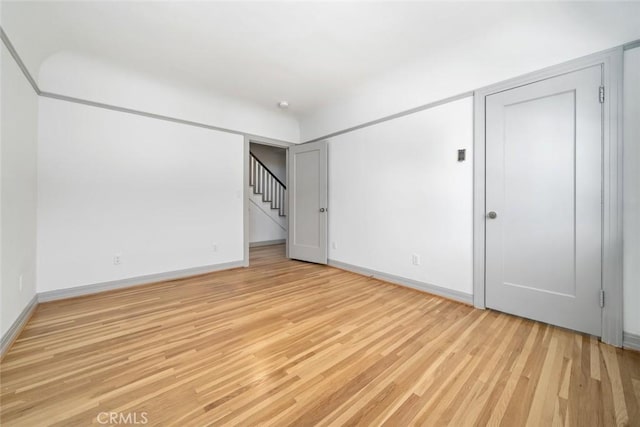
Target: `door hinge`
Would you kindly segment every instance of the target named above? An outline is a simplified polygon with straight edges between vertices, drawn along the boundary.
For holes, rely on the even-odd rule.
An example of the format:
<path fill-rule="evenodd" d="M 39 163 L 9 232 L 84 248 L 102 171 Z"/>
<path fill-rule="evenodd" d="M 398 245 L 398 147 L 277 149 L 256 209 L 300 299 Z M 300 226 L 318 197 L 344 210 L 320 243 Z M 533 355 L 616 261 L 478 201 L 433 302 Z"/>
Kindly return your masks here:
<path fill-rule="evenodd" d="M 605 99 L 605 88 L 604 86 L 600 86 L 599 89 L 599 101 L 600 103 L 604 103 Z"/>
<path fill-rule="evenodd" d="M 600 301 L 599 299 L 600 307 L 603 308 L 604 308 L 605 302 L 605 294 L 604 290 L 600 290 Z"/>

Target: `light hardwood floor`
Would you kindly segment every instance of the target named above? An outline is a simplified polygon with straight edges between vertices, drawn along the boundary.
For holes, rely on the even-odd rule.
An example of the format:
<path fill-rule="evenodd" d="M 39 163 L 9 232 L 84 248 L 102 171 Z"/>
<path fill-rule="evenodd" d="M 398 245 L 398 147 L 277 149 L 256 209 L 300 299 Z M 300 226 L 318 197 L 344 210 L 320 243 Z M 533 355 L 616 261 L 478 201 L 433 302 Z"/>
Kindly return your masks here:
<path fill-rule="evenodd" d="M 492 311 L 479 311 L 469 306 L 325 266 L 285 260 L 282 245 L 252 249 L 252 267 L 39 305 L 35 314 L 1 364 L 1 425 L 54 425 L 67 426 L 97 424 L 100 412 L 119 412 L 156 425 L 196 426 L 209 425 L 250 426 L 254 425 L 297 426 L 328 425 L 402 426 L 409 425 L 518 425 L 551 426 L 640 425 L 640 353 L 616 349 L 587 336 Z"/>

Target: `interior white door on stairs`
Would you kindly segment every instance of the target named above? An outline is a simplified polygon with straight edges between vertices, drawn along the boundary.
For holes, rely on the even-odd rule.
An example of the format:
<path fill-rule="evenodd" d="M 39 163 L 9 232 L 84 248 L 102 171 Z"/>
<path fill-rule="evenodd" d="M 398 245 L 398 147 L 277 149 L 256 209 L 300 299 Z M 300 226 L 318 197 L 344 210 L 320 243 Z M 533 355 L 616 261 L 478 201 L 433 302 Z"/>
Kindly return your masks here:
<path fill-rule="evenodd" d="M 327 264 L 327 245 L 328 221 L 327 204 L 328 200 L 327 187 L 327 166 L 328 162 L 327 153 L 327 142 L 321 141 L 289 147 L 289 180 L 288 184 L 289 204 L 289 234 L 288 243 L 289 257 L 295 259 L 323 264 Z"/>
<path fill-rule="evenodd" d="M 486 306 L 491 308 L 598 336 L 602 333 L 602 310 L 600 305 L 602 274 L 603 115 L 599 94 L 602 78 L 602 69 L 599 65 L 486 96 Z"/>

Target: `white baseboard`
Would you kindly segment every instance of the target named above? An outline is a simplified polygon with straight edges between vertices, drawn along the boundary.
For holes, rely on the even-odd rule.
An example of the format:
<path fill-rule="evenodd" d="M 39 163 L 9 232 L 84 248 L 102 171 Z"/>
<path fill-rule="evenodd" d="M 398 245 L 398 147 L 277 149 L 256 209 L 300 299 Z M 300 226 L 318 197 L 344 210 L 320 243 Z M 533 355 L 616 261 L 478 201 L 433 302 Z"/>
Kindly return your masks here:
<path fill-rule="evenodd" d="M 278 239 L 276 240 L 270 240 L 258 242 L 250 242 L 250 247 L 256 247 L 267 246 L 271 245 L 284 244 L 286 241 L 286 239 Z"/>
<path fill-rule="evenodd" d="M 328 259 L 328 265 L 359 274 L 372 277 L 395 284 L 415 289 L 450 299 L 470 305 L 473 305 L 473 295 L 469 294 L 414 280 L 353 265 L 339 261 Z"/>
<path fill-rule="evenodd" d="M 0 341 L 0 359 L 5 354 L 31 316 L 31 315 L 39 303 L 53 301 L 98 293 L 112 290 L 138 286 L 162 281 L 180 279 L 202 274 L 242 267 L 244 266 L 244 261 L 236 261 L 231 262 L 161 273 L 148 275 L 82 286 L 71 288 L 37 293 L 31 300 L 8 330 L 2 337 Z"/>
<path fill-rule="evenodd" d="M 6 352 L 31 316 L 39 303 L 69 298 L 142 285 L 161 281 L 185 278 L 191 276 L 236 268 L 243 267 L 243 260 L 226 263 L 206 266 L 149 275 L 59 290 L 38 293 L 34 296 L 15 321 L 2 337 L 0 341 L 0 358 L 4 356 Z M 447 298 L 467 304 L 473 305 L 473 295 L 413 280 L 329 259 L 328 265 L 341 269 L 403 286 L 408 287 Z M 640 335 L 624 332 L 623 347 L 640 351 Z M 284 243 L 284 239 L 266 242 L 255 242 L 255 246 Z"/>
<path fill-rule="evenodd" d="M 17 318 L 5 333 L 0 340 L 0 358 L 4 357 L 6 353 L 26 324 L 37 307 L 38 301 L 38 297 L 36 293 L 32 298 Z"/>
<path fill-rule="evenodd" d="M 191 276 L 242 267 L 244 266 L 244 260 L 217 264 L 167 272 L 136 277 L 81 286 L 38 293 L 38 303 L 46 302 L 70 298 L 136 286 L 163 281 L 185 278 Z"/>
<path fill-rule="evenodd" d="M 633 350 L 640 351 L 640 335 L 624 332 L 623 335 L 623 348 L 631 349 Z"/>

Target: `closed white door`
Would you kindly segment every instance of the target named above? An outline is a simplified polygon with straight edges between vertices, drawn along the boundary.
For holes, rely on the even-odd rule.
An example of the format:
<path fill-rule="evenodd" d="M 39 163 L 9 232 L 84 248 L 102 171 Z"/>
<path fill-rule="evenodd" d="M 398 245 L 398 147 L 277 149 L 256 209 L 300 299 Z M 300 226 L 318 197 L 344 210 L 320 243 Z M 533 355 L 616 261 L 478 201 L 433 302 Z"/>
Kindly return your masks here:
<path fill-rule="evenodd" d="M 316 142 L 289 147 L 289 258 L 325 264 L 327 263 L 327 161 L 327 142 Z"/>
<path fill-rule="evenodd" d="M 595 335 L 601 336 L 602 204 L 602 106 L 599 95 L 603 72 L 599 65 L 487 96 L 486 103 L 486 307 Z"/>

